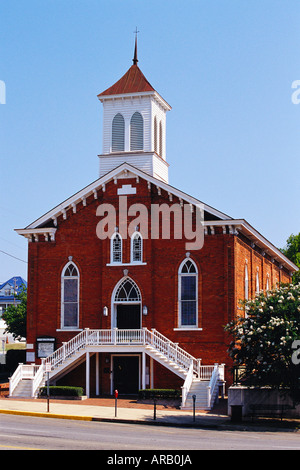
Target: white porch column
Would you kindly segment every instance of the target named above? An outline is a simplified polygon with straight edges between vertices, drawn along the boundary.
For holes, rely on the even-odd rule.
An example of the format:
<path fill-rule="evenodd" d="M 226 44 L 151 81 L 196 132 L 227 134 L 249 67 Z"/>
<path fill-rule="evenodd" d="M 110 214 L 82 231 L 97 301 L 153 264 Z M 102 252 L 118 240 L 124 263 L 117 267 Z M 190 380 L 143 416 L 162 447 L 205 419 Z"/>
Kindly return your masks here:
<path fill-rule="evenodd" d="M 86 394 L 89 399 L 90 396 L 90 356 L 89 352 L 86 352 Z"/>
<path fill-rule="evenodd" d="M 154 387 L 154 361 L 152 357 L 150 357 L 150 388 L 153 389 Z"/>
<path fill-rule="evenodd" d="M 144 352 L 142 352 L 142 389 L 145 389 L 146 387 L 146 353 Z"/>
<path fill-rule="evenodd" d="M 100 390 L 99 383 L 100 385 L 99 378 L 99 352 L 97 352 L 96 355 L 96 395 L 99 395 L 99 388 Z"/>

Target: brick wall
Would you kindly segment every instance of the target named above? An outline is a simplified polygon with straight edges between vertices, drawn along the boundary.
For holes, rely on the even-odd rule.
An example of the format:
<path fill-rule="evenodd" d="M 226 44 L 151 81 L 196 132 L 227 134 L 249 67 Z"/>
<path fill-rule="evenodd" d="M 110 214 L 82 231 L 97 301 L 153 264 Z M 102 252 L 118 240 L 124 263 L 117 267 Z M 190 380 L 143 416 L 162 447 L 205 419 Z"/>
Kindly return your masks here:
<path fill-rule="evenodd" d="M 143 305 L 148 306 L 148 315 L 142 317 L 143 327 L 156 329 L 196 357 L 202 359 L 202 364 L 225 363 L 231 366 L 227 353 L 228 338 L 224 332 L 224 327 L 238 312 L 238 300 L 244 298 L 244 267 L 247 259 L 249 270 L 250 296 L 255 292 L 255 275 L 257 268 L 260 276 L 260 285 L 265 288 L 266 275 L 269 274 L 271 286 L 280 280 L 288 279 L 287 275 L 243 240 L 234 235 L 224 234 L 221 229 L 216 229 L 215 235 L 206 235 L 203 248 L 190 254 L 198 269 L 199 313 L 198 330 L 178 331 L 178 268 L 186 256 L 185 240 L 173 240 L 173 233 L 171 229 L 171 240 L 143 240 L 143 261 L 148 264 L 137 266 L 107 266 L 110 261 L 110 240 L 99 240 L 96 233 L 97 224 L 100 220 L 95 213 L 100 202 L 114 204 L 118 212 L 118 202 L 117 189 L 124 184 L 130 184 L 137 188 L 137 195 L 127 196 L 128 207 L 137 202 L 142 203 L 150 210 L 150 205 L 154 203 L 165 203 L 170 205 L 179 201 L 174 199 L 170 203 L 167 192 L 161 191 L 161 196 L 153 185 L 150 191 L 145 180 L 127 179 L 118 179 L 117 184 L 113 181 L 106 184 L 105 191 L 98 191 L 98 200 L 90 195 L 85 206 L 78 204 L 75 213 L 68 209 L 66 221 L 61 215 L 57 221 L 58 226 L 55 242 L 44 241 L 44 237 L 40 237 L 38 242 L 29 242 L 28 291 L 28 327 L 27 342 L 35 345 L 37 336 L 54 336 L 57 341 L 56 346 L 60 347 L 62 342 L 70 340 L 78 332 L 61 330 L 60 317 L 61 295 L 61 272 L 71 256 L 80 273 L 80 305 L 79 328 L 103 329 L 111 327 L 111 300 L 113 291 L 116 285 L 124 275 L 124 269 L 128 269 L 128 274 L 137 284 L 141 292 Z M 178 383 L 177 377 L 156 365 L 155 385 L 170 382 Z M 130 263 L 130 239 L 123 239 L 123 263 Z M 107 393 L 109 388 L 109 374 L 102 374 L 103 392 Z M 103 317 L 103 306 L 109 307 L 109 317 Z M 73 375 L 84 375 L 82 365 Z M 136 217 L 130 216 L 127 222 L 131 222 Z M 147 225 L 150 233 L 150 216 Z M 104 371 L 104 363 L 100 369 Z"/>

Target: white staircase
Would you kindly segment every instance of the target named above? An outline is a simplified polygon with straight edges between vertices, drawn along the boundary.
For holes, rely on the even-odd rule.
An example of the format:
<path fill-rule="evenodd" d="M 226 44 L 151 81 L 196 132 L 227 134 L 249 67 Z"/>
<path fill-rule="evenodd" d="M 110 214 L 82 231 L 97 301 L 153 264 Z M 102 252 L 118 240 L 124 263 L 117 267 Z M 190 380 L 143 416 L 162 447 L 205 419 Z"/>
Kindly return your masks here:
<path fill-rule="evenodd" d="M 188 392 L 186 398 L 184 405 L 181 407 L 184 409 L 193 409 L 193 396 L 195 396 L 195 404 L 196 408 L 204 410 L 211 409 L 214 404 L 218 398 L 218 388 L 221 383 L 221 381 L 218 385 L 218 387 L 215 387 L 212 394 L 209 387 L 209 380 L 202 380 L 194 379 Z"/>
<path fill-rule="evenodd" d="M 21 379 L 15 388 L 13 396 L 15 398 L 29 397 L 31 396 L 32 388 L 32 383 L 31 379 Z"/>
<path fill-rule="evenodd" d="M 200 359 L 196 359 L 184 350 L 154 329 L 150 330 L 144 328 L 137 330 L 122 330 L 118 329 L 96 330 L 86 329 L 66 343 L 52 354 L 42 361 L 41 365 L 28 365 L 20 364 L 10 380 L 10 397 L 36 397 L 39 389 L 45 382 L 46 370 L 49 375 L 50 380 L 56 380 L 70 371 L 86 359 L 86 353 L 101 352 L 144 352 L 183 379 L 184 383 L 182 390 L 182 408 L 192 408 L 192 395 L 196 396 L 196 409 L 210 409 L 214 402 L 219 385 L 224 382 L 224 365 L 202 366 Z"/>

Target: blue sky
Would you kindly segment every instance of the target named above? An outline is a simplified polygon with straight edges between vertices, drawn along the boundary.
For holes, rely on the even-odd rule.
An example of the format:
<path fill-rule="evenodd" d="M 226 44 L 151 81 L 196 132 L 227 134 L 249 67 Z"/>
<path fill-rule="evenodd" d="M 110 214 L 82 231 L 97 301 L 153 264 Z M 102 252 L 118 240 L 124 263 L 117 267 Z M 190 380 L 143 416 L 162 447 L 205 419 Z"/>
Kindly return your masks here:
<path fill-rule="evenodd" d="M 98 155 L 102 150 L 102 109 L 96 95 L 120 79 L 132 63 L 135 27 L 139 29 L 138 42 L 139 66 L 152 85 L 173 108 L 167 117 L 167 155 L 170 184 L 192 195 L 235 218 L 244 218 L 277 247 L 282 247 L 291 233 L 300 233 L 300 162 L 300 106 L 292 103 L 292 82 L 300 79 L 300 2 L 295 0 L 205 0 L 150 0 L 11 0 L 7 2 L 0 2 L 0 79 L 6 84 L 6 104 L 0 104 L 1 175 L 0 212 L 0 282 L 19 274 L 27 279 L 27 264 L 6 255 L 3 251 L 22 260 L 27 261 L 27 241 L 15 233 L 14 229 L 24 227 L 98 177 Z"/>

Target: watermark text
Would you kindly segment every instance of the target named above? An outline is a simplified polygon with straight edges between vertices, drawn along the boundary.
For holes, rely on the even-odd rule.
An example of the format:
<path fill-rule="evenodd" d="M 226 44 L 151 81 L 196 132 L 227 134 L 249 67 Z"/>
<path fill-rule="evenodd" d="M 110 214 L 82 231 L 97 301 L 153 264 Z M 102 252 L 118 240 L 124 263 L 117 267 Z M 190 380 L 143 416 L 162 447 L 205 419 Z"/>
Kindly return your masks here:
<path fill-rule="evenodd" d="M 169 205 L 165 203 L 159 204 L 151 204 L 150 208 L 144 204 L 136 203 L 128 207 L 126 196 L 120 196 L 119 199 L 118 207 L 107 203 L 99 205 L 95 214 L 101 218 L 96 227 L 96 233 L 99 239 L 111 238 L 117 229 L 118 232 L 123 239 L 131 238 L 136 231 L 138 227 L 143 239 L 185 239 L 186 241 L 185 246 L 186 250 L 199 250 L 203 247 L 204 241 L 204 208 L 202 204 L 193 205 L 187 204 L 175 204 Z"/>

